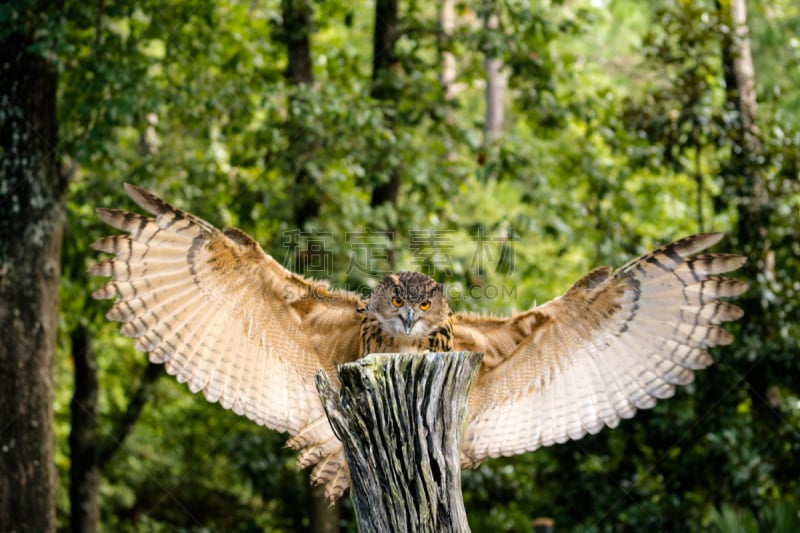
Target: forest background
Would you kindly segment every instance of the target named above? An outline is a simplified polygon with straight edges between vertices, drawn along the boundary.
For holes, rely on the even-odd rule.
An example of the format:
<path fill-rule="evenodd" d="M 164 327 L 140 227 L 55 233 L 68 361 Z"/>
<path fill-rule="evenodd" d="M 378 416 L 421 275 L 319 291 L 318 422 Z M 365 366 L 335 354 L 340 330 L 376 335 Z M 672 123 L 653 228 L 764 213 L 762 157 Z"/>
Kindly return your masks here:
<path fill-rule="evenodd" d="M 130 181 L 219 226 L 238 226 L 249 233 L 286 266 L 354 290 L 367 290 L 386 271 L 415 268 L 445 282 L 454 309 L 507 313 L 553 298 L 594 266 L 620 264 L 658 244 L 698 231 L 726 231 L 721 250 L 746 254 L 749 291 L 737 301 L 747 313 L 732 329 L 735 344 L 713 352 L 717 363 L 669 400 L 597 436 L 508 459 L 491 460 L 462 476 L 472 530 L 529 531 L 534 517 L 553 517 L 559 530 L 794 531 L 800 522 L 800 350 L 798 346 L 800 99 L 800 4 L 793 1 L 547 0 L 462 2 L 299 0 L 234 2 L 17 0 L 0 4 L 0 455 L 0 530 L 248 531 L 355 530 L 349 502 L 329 508 L 298 468 L 280 436 L 192 395 L 152 364 L 103 316 L 109 305 L 89 298 L 102 281 L 87 278 L 86 267 L 97 259 L 89 244 L 109 232 L 93 213 L 97 206 L 133 208 L 121 185 Z"/>

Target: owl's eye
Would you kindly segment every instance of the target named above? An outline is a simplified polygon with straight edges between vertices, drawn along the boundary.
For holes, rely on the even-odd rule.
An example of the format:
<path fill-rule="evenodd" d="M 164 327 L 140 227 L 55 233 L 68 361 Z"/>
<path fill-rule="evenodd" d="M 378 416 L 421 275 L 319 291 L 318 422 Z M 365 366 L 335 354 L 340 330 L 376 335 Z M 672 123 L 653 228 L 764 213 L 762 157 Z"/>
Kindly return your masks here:
<path fill-rule="evenodd" d="M 392 297 L 392 304 L 396 307 L 401 307 L 404 303 L 403 299 L 397 296 L 393 296 L 395 297 Z"/>
<path fill-rule="evenodd" d="M 431 302 L 430 300 L 426 300 L 426 301 L 420 304 L 419 307 L 422 311 L 427 311 L 431 306 Z"/>

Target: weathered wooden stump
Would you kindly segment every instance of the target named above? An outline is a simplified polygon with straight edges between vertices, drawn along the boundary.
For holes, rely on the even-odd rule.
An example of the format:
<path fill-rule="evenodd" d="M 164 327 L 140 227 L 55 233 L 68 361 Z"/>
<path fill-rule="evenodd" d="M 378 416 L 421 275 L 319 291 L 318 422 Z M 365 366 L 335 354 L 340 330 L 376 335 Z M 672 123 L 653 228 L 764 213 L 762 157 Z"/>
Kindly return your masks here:
<path fill-rule="evenodd" d="M 467 394 L 482 361 L 482 354 L 471 352 L 445 352 L 422 354 L 374 354 L 339 367 L 340 392 L 333 390 L 325 373 L 321 371 L 316 374 L 316 385 L 332 428 L 343 444 L 351 475 L 351 493 L 359 526 L 362 531 L 395 532 L 407 531 L 469 532 L 461 489 L 460 448 L 467 407 Z"/>

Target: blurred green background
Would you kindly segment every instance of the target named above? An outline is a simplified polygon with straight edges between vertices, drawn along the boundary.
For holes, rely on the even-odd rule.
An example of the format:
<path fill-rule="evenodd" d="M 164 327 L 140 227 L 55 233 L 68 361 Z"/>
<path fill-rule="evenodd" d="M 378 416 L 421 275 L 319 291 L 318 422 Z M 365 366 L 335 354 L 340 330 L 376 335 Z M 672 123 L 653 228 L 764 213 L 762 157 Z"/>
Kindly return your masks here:
<path fill-rule="evenodd" d="M 146 357 L 103 316 L 110 304 L 89 298 L 102 282 L 84 273 L 96 257 L 89 243 L 110 232 L 93 213 L 97 206 L 133 209 L 121 186 L 130 181 L 221 227 L 234 225 L 248 232 L 285 265 L 354 290 L 366 290 L 387 270 L 420 269 L 445 283 L 454 309 L 507 313 L 552 299 L 594 266 L 620 264 L 660 243 L 699 231 L 725 231 L 729 236 L 718 249 L 745 254 L 751 259 L 741 274 L 752 287 L 740 301 L 747 317 L 729 328 L 737 337 L 733 345 L 713 351 L 717 363 L 670 399 L 612 431 L 510 459 L 491 460 L 463 476 L 466 506 L 473 531 L 531 531 L 533 517 L 548 516 L 561 531 L 793 531 L 800 526 L 800 352 L 797 342 L 800 276 L 798 157 L 800 153 L 800 3 L 787 0 L 747 2 L 750 43 L 741 42 L 730 20 L 731 6 L 743 2 L 596 0 L 464 2 L 226 1 L 101 0 L 64 3 L 62 10 L 41 12 L 36 46 L 57 58 L 60 155 L 71 176 L 60 297 L 55 409 L 59 528 L 70 529 L 70 435 L 75 373 L 95 372 L 99 383 L 97 442 L 105 454 L 97 465 L 102 529 L 109 531 L 282 531 L 323 530 L 312 512 L 312 491 L 281 436 L 237 417 L 146 367 Z M 742 99 L 739 71 L 743 43 L 752 54 L 757 109 Z M 0 8 L 0 19 L 7 29 L 20 21 L 28 3 L 11 1 Z M 356 530 L 348 501 L 326 513 L 345 530 Z M 304 253 L 321 241 L 327 261 L 322 268 Z M 74 364 L 90 349 L 96 369 Z M 500 94 L 487 106 L 487 91 Z"/>

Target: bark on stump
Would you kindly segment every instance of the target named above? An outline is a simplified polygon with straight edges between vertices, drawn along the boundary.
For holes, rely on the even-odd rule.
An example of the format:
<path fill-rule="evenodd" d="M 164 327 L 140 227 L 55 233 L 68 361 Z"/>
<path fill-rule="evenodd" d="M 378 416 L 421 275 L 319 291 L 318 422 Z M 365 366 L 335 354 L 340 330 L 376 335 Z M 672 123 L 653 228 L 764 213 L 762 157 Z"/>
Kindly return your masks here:
<path fill-rule="evenodd" d="M 343 444 L 351 475 L 351 493 L 360 531 L 393 532 L 409 531 L 462 532 L 469 531 L 461 488 L 460 449 L 467 408 L 467 394 L 482 361 L 482 354 L 471 352 L 445 352 L 421 354 L 373 354 L 338 368 L 341 391 L 333 390 L 325 372 L 317 371 L 316 384 L 331 427 Z"/>

